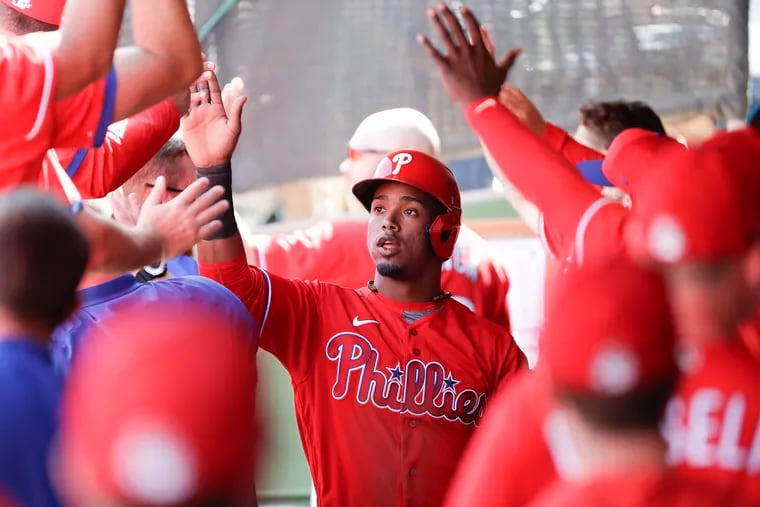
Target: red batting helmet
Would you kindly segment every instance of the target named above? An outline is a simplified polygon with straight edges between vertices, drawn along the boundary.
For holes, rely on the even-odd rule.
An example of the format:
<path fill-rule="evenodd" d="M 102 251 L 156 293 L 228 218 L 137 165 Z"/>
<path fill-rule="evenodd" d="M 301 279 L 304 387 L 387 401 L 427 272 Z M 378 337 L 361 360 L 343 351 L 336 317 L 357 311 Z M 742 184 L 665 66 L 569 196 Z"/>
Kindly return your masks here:
<path fill-rule="evenodd" d="M 429 194 L 445 208 L 445 213 L 439 214 L 428 228 L 428 235 L 432 249 L 436 256 L 443 260 L 451 257 L 461 224 L 461 198 L 457 183 L 451 170 L 434 157 L 419 151 L 408 150 L 391 152 L 378 165 L 372 178 L 357 183 L 352 189 L 353 193 L 369 212 L 376 187 L 385 182 L 398 182 L 406 184 Z"/>

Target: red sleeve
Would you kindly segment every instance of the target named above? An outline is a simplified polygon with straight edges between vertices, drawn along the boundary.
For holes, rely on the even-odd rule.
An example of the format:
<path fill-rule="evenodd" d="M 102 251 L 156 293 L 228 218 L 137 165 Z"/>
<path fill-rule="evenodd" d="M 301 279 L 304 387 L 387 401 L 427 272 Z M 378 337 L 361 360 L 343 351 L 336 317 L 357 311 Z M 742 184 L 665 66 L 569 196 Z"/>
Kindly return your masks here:
<path fill-rule="evenodd" d="M 293 382 L 298 382 L 304 379 L 311 369 L 312 358 L 316 357 L 316 341 L 310 337 L 317 336 L 322 313 L 319 306 L 321 285 L 282 278 L 247 264 L 245 254 L 224 263 L 210 264 L 199 262 L 199 271 L 201 275 L 212 279 L 225 286 L 241 299 L 256 321 L 261 323 L 259 345 L 279 359 L 291 375 Z"/>
<path fill-rule="evenodd" d="M 476 135 L 481 139 L 508 180 L 543 213 L 545 221 L 559 230 L 557 241 L 561 244 L 555 245 L 561 255 L 572 250 L 579 224 L 589 208 L 600 198 L 599 193 L 585 181 L 572 165 L 540 138 L 529 131 L 503 106 L 495 98 L 487 97 L 471 103 L 465 112 L 465 116 Z"/>
<path fill-rule="evenodd" d="M 0 91 L 2 98 L 3 118 L 0 122 L 0 152 L 3 167 L 22 164 L 34 160 L 40 160 L 49 146 L 50 105 L 55 87 L 55 65 L 53 53 L 48 48 L 37 47 L 25 38 L 19 37 L 1 36 L 0 41 L 0 70 L 2 74 L 2 84 Z"/>
<path fill-rule="evenodd" d="M 603 159 L 605 155 L 578 142 L 564 130 L 553 124 L 547 122 L 544 137 L 545 142 L 557 151 L 561 153 L 564 158 L 573 165 L 583 161 Z"/>
<path fill-rule="evenodd" d="M 87 150 L 63 149 L 57 150 L 61 163 L 85 199 L 102 197 L 119 187 L 154 156 L 179 127 L 179 115 L 173 101 L 166 100 L 128 119 L 109 126 L 103 146 Z"/>

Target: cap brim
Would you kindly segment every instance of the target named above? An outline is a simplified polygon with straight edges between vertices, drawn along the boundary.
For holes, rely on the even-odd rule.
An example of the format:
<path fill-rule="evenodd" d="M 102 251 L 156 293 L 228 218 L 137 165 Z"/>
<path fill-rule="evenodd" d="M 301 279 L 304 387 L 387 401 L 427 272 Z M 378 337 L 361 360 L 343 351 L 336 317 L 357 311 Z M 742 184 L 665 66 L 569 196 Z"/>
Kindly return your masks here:
<path fill-rule="evenodd" d="M 352 193 L 362 204 L 369 212 L 375 189 L 382 183 L 393 180 L 382 178 L 374 178 L 372 179 L 364 180 L 357 183 L 352 187 Z"/>
<path fill-rule="evenodd" d="M 583 161 L 576 164 L 576 168 L 586 181 L 594 185 L 611 187 L 615 185 L 609 181 L 602 171 L 602 166 L 603 160 L 590 160 L 586 161 Z"/>

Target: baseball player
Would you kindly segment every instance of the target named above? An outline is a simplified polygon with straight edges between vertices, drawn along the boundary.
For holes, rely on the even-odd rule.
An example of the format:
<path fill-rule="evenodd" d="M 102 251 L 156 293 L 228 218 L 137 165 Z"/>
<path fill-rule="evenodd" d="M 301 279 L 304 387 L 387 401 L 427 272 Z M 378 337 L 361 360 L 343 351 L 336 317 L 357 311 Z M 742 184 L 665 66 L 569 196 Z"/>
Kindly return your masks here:
<path fill-rule="evenodd" d="M 116 219 L 122 223 L 129 224 L 136 223 L 140 208 L 149 195 L 159 177 L 165 177 L 167 186 L 166 199 L 170 200 L 177 196 L 195 181 L 195 166 L 190 159 L 180 136 L 173 136 L 149 161 L 124 183 L 120 190 L 110 194 L 108 202 Z M 191 252 L 187 252 L 155 265 L 143 267 L 136 275 L 140 281 L 147 281 L 169 276 L 199 275 L 197 264 Z"/>
<path fill-rule="evenodd" d="M 634 217 L 628 233 L 632 252 L 664 269 L 682 343 L 684 378 L 666 413 L 664 432 L 669 444 L 668 461 L 679 473 L 725 489 L 745 492 L 751 505 L 760 505 L 760 476 L 757 464 L 760 457 L 760 380 L 757 362 L 739 336 L 739 326 L 756 315 L 760 282 L 760 176 L 756 162 L 760 156 L 760 132 L 752 127 L 717 136 L 694 150 L 668 161 L 669 169 L 645 187 L 633 208 Z"/>
<path fill-rule="evenodd" d="M 69 505 L 92 506 L 147 507 L 151 506 L 222 507 L 256 506 L 254 464 L 256 455 L 255 394 L 255 356 L 234 325 L 197 299 L 184 301 L 179 309 L 176 301 L 154 301 L 150 309 L 166 319 L 145 319 L 146 309 L 141 306 L 126 307 L 106 317 L 101 326 L 91 330 L 86 339 L 89 344 L 75 364 L 63 399 L 59 453 L 55 461 L 62 492 Z"/>
<path fill-rule="evenodd" d="M 250 245 L 249 259 L 251 263 L 278 275 L 298 279 L 327 281 L 346 287 L 359 287 L 365 285 L 374 272 L 375 266 L 366 249 L 366 218 L 318 223 L 308 229 L 270 236 L 258 235 L 245 240 Z M 376 166 L 388 152 L 406 149 L 417 150 L 436 157 L 440 150 L 440 139 L 431 121 L 421 112 L 408 108 L 395 108 L 374 113 L 362 120 L 349 142 L 348 156 L 340 165 L 340 171 L 352 185 L 371 176 Z M 510 282 L 503 266 L 490 255 L 486 241 L 471 229 L 463 225 L 451 256 L 443 265 L 442 287 L 456 299 L 477 313 L 509 330 L 510 325 L 506 298 Z M 351 269 L 346 269 L 345 258 L 351 258 Z"/>
<path fill-rule="evenodd" d="M 627 260 L 619 260 L 570 273 L 559 285 L 547 309 L 547 317 L 541 340 L 544 379 L 556 402 L 542 426 L 543 433 L 560 461 L 568 451 L 577 458 L 575 474 L 547 490 L 531 506 L 691 506 L 748 505 L 739 495 L 723 492 L 702 482 L 689 480 L 669 473 L 665 463 L 665 448 L 658 427 L 679 375 L 675 359 L 675 336 L 665 284 L 659 275 L 641 268 Z M 498 496 L 477 505 L 503 505 Z M 590 307 L 604 310 L 589 312 Z"/>
<path fill-rule="evenodd" d="M 48 470 L 50 448 L 57 428 L 58 404 L 60 385 L 53 369 L 48 345 L 50 334 L 69 314 L 76 305 L 76 289 L 87 263 L 89 247 L 70 213 L 51 196 L 28 190 L 19 190 L 0 195 L 0 266 L 3 282 L 0 287 L 0 451 L 0 488 L 20 505 L 26 507 L 54 507 L 60 505 L 54 492 Z"/>
<path fill-rule="evenodd" d="M 472 129 L 482 141 L 506 177 L 527 199 L 535 204 L 555 231 L 553 245 L 566 269 L 586 262 L 617 256 L 624 250 L 623 227 L 629 212 L 619 203 L 602 197 L 563 156 L 525 128 L 520 122 L 497 98 L 500 88 L 519 52 L 513 49 L 500 62 L 496 62 L 479 32 L 480 25 L 470 10 L 462 6 L 461 12 L 470 33 L 468 38 L 451 9 L 442 4 L 437 11 L 431 8 L 429 14 L 432 24 L 443 39 L 447 54 L 440 53 L 423 34 L 418 38 L 437 65 L 442 83 L 450 98 L 463 112 Z M 666 152 L 687 149 L 673 139 L 663 136 L 655 139 L 655 133 L 638 129 L 629 129 L 613 141 L 604 163 L 605 175 L 628 193 L 634 193 L 647 167 L 645 158 L 661 156 Z"/>
<path fill-rule="evenodd" d="M 441 265 L 453 252 L 461 217 L 459 192 L 452 173 L 442 163 L 424 153 L 412 150 L 390 153 L 379 165 L 373 178 L 354 185 L 354 193 L 370 213 L 366 244 L 376 264 L 375 278 L 362 289 L 348 289 L 324 282 L 288 280 L 247 264 L 244 245 L 230 212 L 224 219 L 223 235 L 199 245 L 200 274 L 216 279 L 237 294 L 262 326 L 259 345 L 278 358 L 292 377 L 297 420 L 320 506 L 439 505 L 456 463 L 482 413 L 486 401 L 500 383 L 526 367 L 526 359 L 503 328 L 478 316 L 453 299 L 441 287 Z M 239 111 L 226 119 L 218 83 L 211 79 L 209 95 L 194 105 L 182 131 L 188 151 L 200 173 L 231 186 L 230 158 L 239 134 Z"/>

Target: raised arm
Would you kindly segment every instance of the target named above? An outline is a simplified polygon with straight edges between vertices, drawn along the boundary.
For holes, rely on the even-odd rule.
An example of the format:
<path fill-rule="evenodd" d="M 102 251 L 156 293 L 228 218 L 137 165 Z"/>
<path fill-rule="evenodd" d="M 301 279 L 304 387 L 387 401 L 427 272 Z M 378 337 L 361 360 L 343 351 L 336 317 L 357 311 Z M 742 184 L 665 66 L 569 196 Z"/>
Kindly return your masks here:
<path fill-rule="evenodd" d="M 497 95 L 519 51 L 511 50 L 498 64 L 489 52 L 481 36 L 479 23 L 468 8 L 461 9 L 470 36 L 466 36 L 455 16 L 446 6 L 437 11 L 430 9 L 430 19 L 444 45 L 446 53 L 439 52 L 425 36 L 420 35 L 419 39 L 437 65 L 443 86 L 450 98 L 461 110 L 473 130 L 488 150 L 506 179 L 514 184 L 526 199 L 535 204 L 549 222 L 565 231 L 568 242 L 572 241 L 583 216 L 600 196 L 561 155 L 548 146 L 543 140 L 523 126 L 519 120 L 497 100 Z"/>
<path fill-rule="evenodd" d="M 183 90 L 195 81 L 202 72 L 201 48 L 184 0 L 132 0 L 132 24 L 135 46 L 117 49 L 114 58 L 114 65 L 119 85 L 114 107 L 113 120 L 117 121 L 126 118 Z M 104 2 L 91 2 L 99 6 Z"/>
<path fill-rule="evenodd" d="M 75 93 L 107 74 L 112 65 L 114 51 L 116 47 L 125 4 L 125 0 L 111 0 L 100 2 L 89 0 L 68 0 L 64 12 L 60 28 L 58 32 L 31 34 L 26 37 L 41 38 L 57 41 L 57 49 L 55 53 L 56 80 L 54 98 L 59 100 Z"/>

